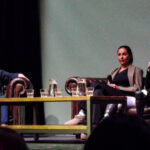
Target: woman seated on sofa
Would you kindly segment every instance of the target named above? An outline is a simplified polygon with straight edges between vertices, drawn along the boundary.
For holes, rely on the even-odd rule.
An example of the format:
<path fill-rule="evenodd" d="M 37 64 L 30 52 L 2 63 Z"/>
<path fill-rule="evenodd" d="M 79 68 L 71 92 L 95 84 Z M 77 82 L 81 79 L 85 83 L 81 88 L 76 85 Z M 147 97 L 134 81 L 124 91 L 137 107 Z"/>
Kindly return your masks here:
<path fill-rule="evenodd" d="M 109 76 L 109 80 L 107 84 L 101 83 L 97 81 L 93 83 L 94 89 L 94 96 L 103 96 L 101 95 L 110 96 L 135 96 L 135 92 L 142 89 L 142 84 L 143 72 L 140 68 L 133 65 L 132 66 L 133 60 L 133 55 L 131 50 L 129 46 L 123 45 L 118 48 L 117 53 L 118 60 L 120 64 L 120 66 L 112 71 Z M 93 104 L 92 121 L 93 123 L 98 122 L 103 118 L 103 113 L 105 117 L 108 116 L 109 116 L 116 110 L 117 106 L 118 105 L 112 104 L 108 104 L 106 107 L 98 104 Z M 75 118 L 65 123 L 66 125 L 70 125 L 77 124 L 81 123 L 85 117 L 82 117 L 85 115 L 81 115 L 84 113 L 80 113 L 80 114 L 75 116 Z M 130 104 L 129 102 L 130 107 L 131 106 L 135 106 L 135 101 L 132 102 L 132 99 Z M 102 112 L 105 110 L 105 113 Z"/>

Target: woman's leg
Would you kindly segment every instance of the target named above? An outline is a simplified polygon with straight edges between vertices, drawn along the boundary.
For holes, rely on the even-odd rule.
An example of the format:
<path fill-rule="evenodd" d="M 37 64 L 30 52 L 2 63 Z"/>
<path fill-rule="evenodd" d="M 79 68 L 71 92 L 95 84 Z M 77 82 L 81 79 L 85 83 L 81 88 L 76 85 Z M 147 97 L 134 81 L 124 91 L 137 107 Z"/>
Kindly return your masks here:
<path fill-rule="evenodd" d="M 103 118 L 106 106 L 106 104 L 93 104 L 92 107 L 92 123 L 99 123 L 99 121 Z M 93 95 L 96 96 L 102 96 L 103 94 L 102 90 L 101 89 L 97 89 L 95 90 Z"/>
<path fill-rule="evenodd" d="M 100 89 L 103 89 L 103 94 L 107 96 L 122 96 L 133 95 L 133 93 L 129 92 L 125 92 L 120 90 L 114 89 L 116 88 L 109 87 L 109 86 L 105 84 L 102 84 L 98 86 L 102 88 Z M 106 109 L 104 115 L 104 117 L 111 116 L 112 115 L 117 111 L 118 107 L 117 108 L 118 104 L 107 104 Z"/>
<path fill-rule="evenodd" d="M 93 104 L 92 121 L 94 123 L 98 123 L 104 116 L 108 116 L 116 111 L 117 105 L 115 104 L 107 104 L 107 107 L 106 104 Z M 115 90 L 107 85 L 108 84 L 98 82 L 94 82 L 93 84 L 94 90 L 95 88 L 94 92 L 94 96 L 99 96 L 108 95 L 106 96 L 118 95 L 118 94 L 116 90 L 114 91 Z"/>
<path fill-rule="evenodd" d="M 104 117 L 108 117 L 114 114 L 117 110 L 117 104 L 107 104 L 104 115 Z"/>

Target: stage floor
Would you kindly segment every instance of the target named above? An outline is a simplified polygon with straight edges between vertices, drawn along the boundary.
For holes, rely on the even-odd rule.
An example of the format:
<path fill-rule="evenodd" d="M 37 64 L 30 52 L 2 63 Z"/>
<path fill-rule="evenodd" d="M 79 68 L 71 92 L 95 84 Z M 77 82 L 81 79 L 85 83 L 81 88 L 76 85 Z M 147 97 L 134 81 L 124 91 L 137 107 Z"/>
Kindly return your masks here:
<path fill-rule="evenodd" d="M 50 134 L 52 135 L 45 135 L 39 136 L 39 140 L 38 141 L 34 141 L 34 140 L 33 136 L 29 136 L 25 137 L 24 138 L 27 143 L 28 146 L 30 150 L 83 150 L 84 144 L 86 142 L 75 137 L 77 136 L 74 135 L 60 135 L 56 134 L 58 135 L 54 135 Z"/>
<path fill-rule="evenodd" d="M 83 148 L 84 144 L 71 144 L 67 143 L 69 144 L 65 144 L 61 143 L 63 144 L 57 143 L 29 143 L 27 144 L 29 148 L 29 150 L 83 150 Z"/>

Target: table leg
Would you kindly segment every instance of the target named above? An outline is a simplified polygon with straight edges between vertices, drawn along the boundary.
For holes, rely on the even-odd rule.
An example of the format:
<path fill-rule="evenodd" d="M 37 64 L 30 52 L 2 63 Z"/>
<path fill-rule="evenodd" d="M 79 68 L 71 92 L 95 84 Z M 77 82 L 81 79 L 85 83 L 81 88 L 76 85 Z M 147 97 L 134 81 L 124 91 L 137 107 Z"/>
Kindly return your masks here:
<path fill-rule="evenodd" d="M 92 129 L 92 120 L 91 113 L 92 111 L 91 102 L 89 99 L 87 102 L 87 129 L 88 127 L 87 132 L 87 136 L 89 137 L 91 133 Z"/>
<path fill-rule="evenodd" d="M 38 124 L 38 104 L 34 104 L 33 107 L 33 124 L 36 125 Z M 36 133 L 34 135 L 34 140 L 37 141 L 38 141 L 39 135 L 40 134 Z"/>

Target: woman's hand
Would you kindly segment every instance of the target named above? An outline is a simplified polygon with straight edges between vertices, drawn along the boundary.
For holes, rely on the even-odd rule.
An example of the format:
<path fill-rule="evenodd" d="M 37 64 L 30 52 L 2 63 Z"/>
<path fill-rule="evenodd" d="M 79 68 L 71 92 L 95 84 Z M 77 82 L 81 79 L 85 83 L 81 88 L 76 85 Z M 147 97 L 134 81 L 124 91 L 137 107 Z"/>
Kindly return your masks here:
<path fill-rule="evenodd" d="M 118 89 L 118 86 L 115 84 L 108 83 L 110 84 L 107 85 L 113 88 Z"/>

